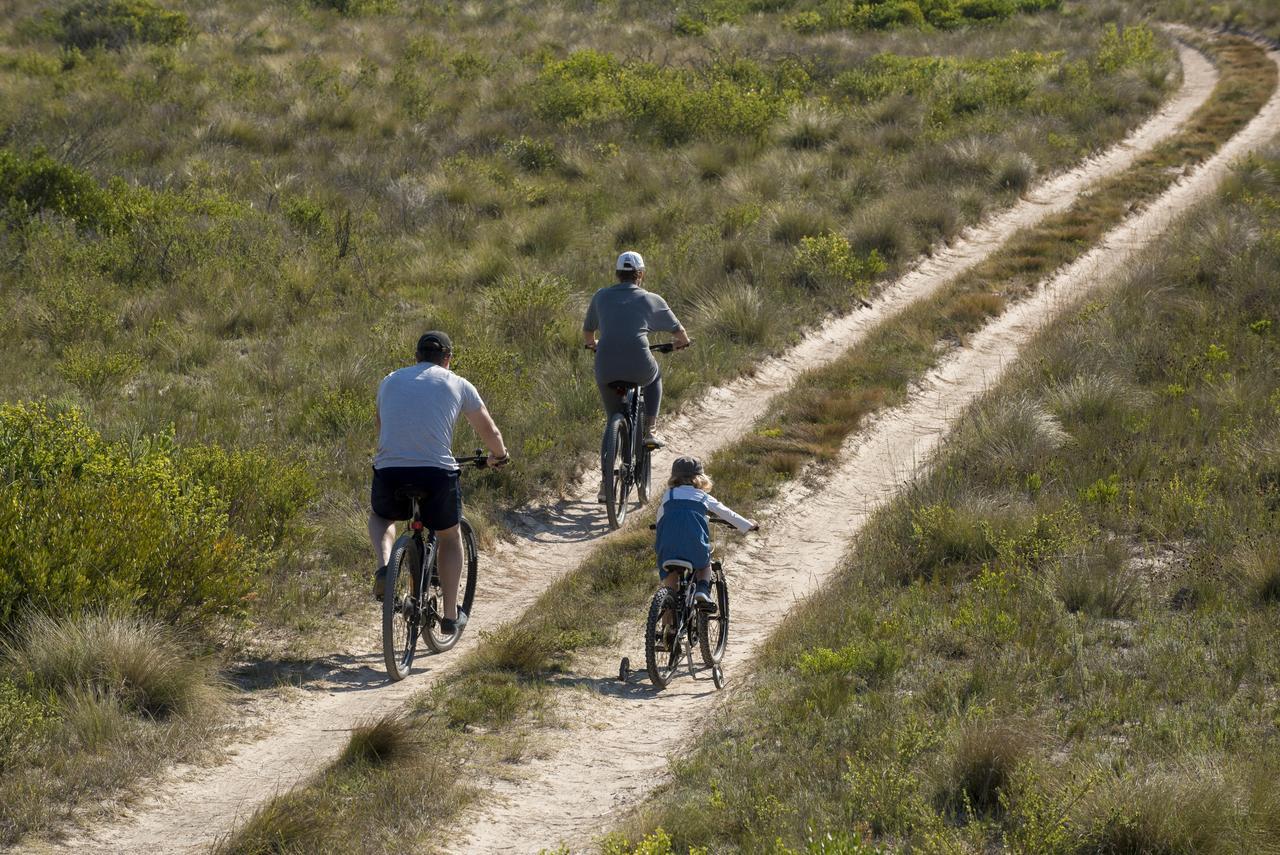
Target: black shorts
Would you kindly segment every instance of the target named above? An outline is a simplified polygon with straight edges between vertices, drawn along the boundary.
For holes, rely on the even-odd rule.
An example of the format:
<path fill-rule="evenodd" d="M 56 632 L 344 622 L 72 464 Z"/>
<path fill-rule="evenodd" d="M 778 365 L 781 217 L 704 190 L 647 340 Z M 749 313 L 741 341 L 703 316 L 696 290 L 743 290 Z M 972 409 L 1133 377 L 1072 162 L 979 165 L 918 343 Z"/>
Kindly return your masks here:
<path fill-rule="evenodd" d="M 462 513 L 462 503 L 458 472 L 431 467 L 387 467 L 373 469 L 371 492 L 371 508 L 374 514 L 388 520 L 408 520 L 412 515 L 412 501 L 402 493 L 406 489 L 422 490 L 426 495 L 418 502 L 422 520 L 429 529 L 436 531 L 451 528 L 459 523 Z"/>

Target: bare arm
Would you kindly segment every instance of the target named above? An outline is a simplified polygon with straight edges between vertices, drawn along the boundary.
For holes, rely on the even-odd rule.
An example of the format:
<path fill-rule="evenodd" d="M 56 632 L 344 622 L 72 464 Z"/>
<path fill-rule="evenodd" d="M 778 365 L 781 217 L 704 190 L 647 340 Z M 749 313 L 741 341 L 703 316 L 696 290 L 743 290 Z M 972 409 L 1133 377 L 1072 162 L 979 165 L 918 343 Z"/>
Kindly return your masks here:
<path fill-rule="evenodd" d="M 676 349 L 682 349 L 691 345 L 691 341 L 685 329 L 681 326 L 673 333 L 673 343 Z"/>
<path fill-rule="evenodd" d="M 590 350 L 596 350 L 597 342 L 597 335 L 595 330 L 584 330 L 583 332 L 584 346 Z"/>
<path fill-rule="evenodd" d="M 463 413 L 468 421 L 490 453 L 488 464 L 492 466 L 504 465 L 508 458 L 508 453 L 501 433 L 486 407 L 482 407 L 476 410 Z"/>

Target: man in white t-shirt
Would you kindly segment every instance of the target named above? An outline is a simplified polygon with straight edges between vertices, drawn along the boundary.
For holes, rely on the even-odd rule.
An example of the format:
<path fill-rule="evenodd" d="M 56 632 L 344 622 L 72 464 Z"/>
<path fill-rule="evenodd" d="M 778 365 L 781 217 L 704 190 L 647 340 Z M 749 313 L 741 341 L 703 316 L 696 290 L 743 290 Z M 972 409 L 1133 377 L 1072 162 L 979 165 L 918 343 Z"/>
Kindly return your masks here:
<path fill-rule="evenodd" d="M 441 630 L 447 634 L 465 625 L 467 616 L 457 609 L 457 593 L 463 558 L 459 524 L 462 509 L 458 464 L 452 454 L 453 431 L 459 414 L 465 416 L 489 451 L 488 466 L 499 467 L 510 461 L 503 438 L 473 384 L 449 370 L 453 349 L 449 336 L 439 330 L 423 333 L 416 347 L 417 364 L 390 373 L 380 384 L 377 395 L 378 449 L 374 459 L 368 529 L 378 565 L 374 588 L 375 598 L 380 600 L 395 538 L 395 521 L 410 518 L 413 503 L 400 492 L 408 487 L 426 492 L 418 505 L 424 524 L 435 532 L 438 544 L 437 565 L 444 596 Z"/>

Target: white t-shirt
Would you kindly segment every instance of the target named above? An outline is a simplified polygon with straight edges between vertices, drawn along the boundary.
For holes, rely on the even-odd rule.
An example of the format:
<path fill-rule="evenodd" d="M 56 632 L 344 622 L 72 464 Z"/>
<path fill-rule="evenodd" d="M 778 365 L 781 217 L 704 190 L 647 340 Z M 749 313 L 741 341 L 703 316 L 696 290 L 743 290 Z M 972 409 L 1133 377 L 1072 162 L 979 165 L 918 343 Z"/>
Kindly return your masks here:
<path fill-rule="evenodd" d="M 374 468 L 401 467 L 430 467 L 455 471 L 460 468 L 452 454 L 453 429 L 460 414 L 478 411 L 485 405 L 472 383 L 449 370 L 431 363 L 424 362 L 392 372 L 380 384 L 377 395 L 377 406 L 381 421 L 377 454 L 374 458 Z"/>

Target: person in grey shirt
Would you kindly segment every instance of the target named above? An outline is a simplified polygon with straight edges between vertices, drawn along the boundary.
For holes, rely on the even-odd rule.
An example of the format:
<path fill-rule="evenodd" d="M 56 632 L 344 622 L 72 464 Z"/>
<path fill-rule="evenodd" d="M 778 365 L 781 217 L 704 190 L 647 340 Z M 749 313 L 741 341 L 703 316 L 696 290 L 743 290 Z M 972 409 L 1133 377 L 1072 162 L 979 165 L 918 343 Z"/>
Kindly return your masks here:
<path fill-rule="evenodd" d="M 408 487 L 426 493 L 418 506 L 426 526 L 435 532 L 438 545 L 438 570 L 444 594 L 441 630 L 447 634 L 465 625 L 468 616 L 457 608 L 457 594 L 463 559 L 460 531 L 461 501 L 458 464 L 452 454 L 453 431 L 459 414 L 465 417 L 489 450 L 488 466 L 500 467 L 510 460 L 502 436 L 473 384 L 449 370 L 454 348 L 448 335 L 438 330 L 422 334 L 416 348 L 416 364 L 393 372 L 381 381 L 376 398 L 377 452 L 374 457 L 368 530 L 378 564 L 373 596 L 380 601 L 395 536 L 395 521 L 408 519 L 412 513 L 412 502 L 400 492 Z"/>
<path fill-rule="evenodd" d="M 687 347 L 690 342 L 684 329 L 663 298 L 641 288 L 645 273 L 644 260 L 638 252 L 626 251 L 619 256 L 615 265 L 618 282 L 594 293 L 583 322 L 584 345 L 595 352 L 594 372 L 606 418 L 623 407 L 623 399 L 608 384 L 618 382 L 632 383 L 643 387 L 645 407 L 645 443 L 651 447 L 660 447 L 664 444 L 656 430 L 662 394 L 660 369 L 649 348 L 648 333 L 654 331 L 671 332 L 676 349 Z M 603 468 L 610 463 L 602 458 L 602 484 L 598 498 L 602 503 L 606 500 L 603 478 Z"/>

